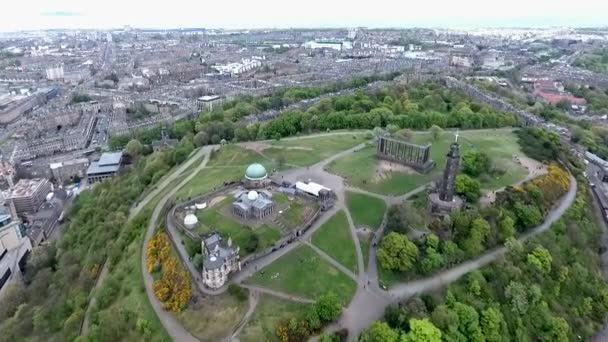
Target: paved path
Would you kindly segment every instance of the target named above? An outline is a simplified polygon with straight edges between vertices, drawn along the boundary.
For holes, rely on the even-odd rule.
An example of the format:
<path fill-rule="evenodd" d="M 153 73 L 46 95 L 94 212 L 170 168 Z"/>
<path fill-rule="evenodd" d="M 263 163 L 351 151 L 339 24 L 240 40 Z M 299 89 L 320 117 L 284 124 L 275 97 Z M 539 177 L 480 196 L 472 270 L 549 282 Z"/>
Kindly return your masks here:
<path fill-rule="evenodd" d="M 392 303 L 397 303 L 407 299 L 414 295 L 446 286 L 468 273 L 478 269 L 502 257 L 506 251 L 506 247 L 499 247 L 476 258 L 440 272 L 430 277 L 414 281 L 399 284 L 391 288 L 388 292 L 390 299 L 382 300 L 369 294 L 372 292 L 358 290 L 354 298 L 344 312 L 337 323 L 327 328 L 326 331 L 335 331 L 342 328 L 347 328 L 349 332 L 349 340 L 353 340 L 374 321 L 382 318 L 385 308 Z M 569 190 L 556 207 L 551 210 L 542 224 L 520 236 L 517 240 L 524 241 L 549 229 L 554 222 L 558 220 L 573 203 L 576 196 L 577 184 L 574 178 L 570 176 L 571 182 Z M 375 248 L 370 248 L 370 267 L 375 257 Z"/>
<path fill-rule="evenodd" d="M 241 332 L 244 327 L 246 326 L 254 312 L 259 302 L 260 295 L 260 291 L 249 291 L 249 306 L 248 310 L 237 326 L 235 328 L 233 333 L 228 337 L 224 339 L 225 342 L 229 342 L 234 340 L 238 340 L 237 337 Z"/>
<path fill-rule="evenodd" d="M 156 223 L 166 202 L 183 186 L 193 178 L 207 164 L 212 147 L 207 146 L 201 149 L 199 153 L 205 153 L 205 157 L 199 166 L 189 175 L 181 181 L 179 185 L 175 187 L 162 197 L 158 204 L 155 207 L 149 222 L 142 247 L 141 260 L 141 265 L 147 296 L 152 306 L 163 326 L 169 335 L 174 341 L 185 342 L 199 341 L 183 327 L 180 322 L 176 320 L 172 313 L 165 311 L 155 295 L 153 289 L 153 284 L 154 280 L 151 274 L 147 272 L 146 261 L 146 247 L 154 234 Z M 192 158 L 172 174 L 173 177 L 169 177 L 165 180 L 167 184 L 194 162 L 198 158 Z M 153 197 L 164 189 L 159 186 L 149 196 Z M 139 208 L 142 208 L 146 205 L 141 202 Z"/>
<path fill-rule="evenodd" d="M 177 176 L 196 160 L 197 160 L 205 153 L 205 149 L 198 149 L 186 163 L 166 176 L 162 178 L 160 182 L 156 185 L 154 189 L 145 195 L 145 197 L 130 208 L 128 220 L 131 220 L 140 213 L 143 208 L 173 181 L 177 178 Z M 83 322 L 80 335 L 85 336 L 88 334 L 90 322 L 90 316 L 92 308 L 95 306 L 97 300 L 95 295 L 92 295 L 88 304 Z M 105 262 L 94 287 L 94 290 L 99 289 L 109 273 L 108 262 Z"/>
<path fill-rule="evenodd" d="M 346 188 L 347 191 L 360 193 L 363 194 L 380 199 L 385 201 L 388 206 L 402 204 L 406 200 L 412 196 L 423 191 L 427 188 L 430 183 L 425 184 L 420 186 L 402 195 L 396 196 L 385 195 L 379 194 L 362 189 L 356 187 L 348 186 Z"/>
<path fill-rule="evenodd" d="M 328 262 L 338 269 L 340 271 L 345 274 L 356 282 L 359 280 L 358 275 L 357 275 L 351 270 L 346 267 L 337 261 L 327 254 L 322 250 L 308 241 L 304 241 L 304 245 L 305 244 L 314 250 L 320 257 Z"/>
<path fill-rule="evenodd" d="M 298 296 L 293 295 L 279 291 L 263 287 L 251 285 L 245 285 L 241 285 L 241 286 L 248 289 L 252 291 L 266 294 L 282 299 L 289 301 L 300 303 L 309 304 L 315 303 L 315 300 Z"/>
<path fill-rule="evenodd" d="M 95 307 L 97 299 L 95 293 L 91 297 L 86 310 L 84 319 L 82 325 L 80 335 L 84 336 L 88 335 L 90 322 L 90 316 L 92 308 Z M 101 285 L 107 276 L 109 272 L 108 264 L 107 259 L 104 263 L 103 267 L 96 281 L 96 283 L 92 291 L 97 291 L 101 286 Z"/>

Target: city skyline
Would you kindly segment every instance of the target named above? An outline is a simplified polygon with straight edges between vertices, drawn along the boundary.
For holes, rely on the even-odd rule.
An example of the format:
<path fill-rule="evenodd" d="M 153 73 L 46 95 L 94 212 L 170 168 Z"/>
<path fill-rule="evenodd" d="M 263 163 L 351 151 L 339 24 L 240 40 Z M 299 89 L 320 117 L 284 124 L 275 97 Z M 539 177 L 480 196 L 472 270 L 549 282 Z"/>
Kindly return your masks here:
<path fill-rule="evenodd" d="M 174 0 L 171 7 L 136 1 L 126 3 L 115 0 L 93 3 L 70 0 L 34 1 L 34 10 L 31 3 L 11 3 L 9 10 L 0 14 L 0 31 L 11 31 L 62 28 L 67 29 L 108 29 L 129 25 L 134 27 L 165 28 L 196 27 L 237 29 L 256 28 L 317 28 L 360 26 L 379 28 L 396 27 L 400 28 L 419 27 L 464 28 L 468 29 L 492 27 L 528 27 L 532 28 L 569 26 L 576 27 L 608 25 L 601 13 L 608 11 L 608 3 L 589 0 L 578 1 L 575 6 L 564 0 L 527 2 L 523 0 L 513 0 L 506 5 L 497 3 L 492 5 L 478 0 L 466 0 L 459 2 L 434 1 L 409 4 L 394 4 L 387 0 L 378 0 L 371 6 L 368 2 L 339 0 L 328 4 L 319 0 L 307 1 L 305 7 L 294 9 L 277 0 L 265 0 L 256 2 L 253 7 L 250 2 L 238 0 L 227 3 L 214 3 L 204 4 L 191 0 Z"/>

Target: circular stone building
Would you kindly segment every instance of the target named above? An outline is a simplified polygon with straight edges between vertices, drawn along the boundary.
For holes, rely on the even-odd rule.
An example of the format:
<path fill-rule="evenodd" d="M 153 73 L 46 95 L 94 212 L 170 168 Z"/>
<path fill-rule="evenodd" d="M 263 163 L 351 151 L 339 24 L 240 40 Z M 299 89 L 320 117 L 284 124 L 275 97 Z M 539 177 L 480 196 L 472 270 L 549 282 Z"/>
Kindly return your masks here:
<path fill-rule="evenodd" d="M 262 164 L 255 163 L 248 166 L 246 170 L 245 175 L 243 182 L 247 188 L 260 188 L 266 186 L 269 182 L 268 175 L 266 170 Z"/>
<path fill-rule="evenodd" d="M 196 227 L 198 223 L 198 218 L 193 213 L 189 213 L 185 216 L 184 220 L 184 224 L 186 228 L 191 230 L 192 229 Z"/>

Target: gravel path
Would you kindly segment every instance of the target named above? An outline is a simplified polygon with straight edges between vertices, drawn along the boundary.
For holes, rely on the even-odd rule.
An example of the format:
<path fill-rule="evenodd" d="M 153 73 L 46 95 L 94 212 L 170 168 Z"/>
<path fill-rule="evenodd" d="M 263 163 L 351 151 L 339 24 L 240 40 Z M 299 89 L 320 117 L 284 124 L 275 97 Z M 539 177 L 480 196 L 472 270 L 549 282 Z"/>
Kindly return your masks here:
<path fill-rule="evenodd" d="M 476 258 L 460 264 L 454 267 L 440 272 L 430 277 L 409 282 L 399 284 L 389 289 L 390 299 L 383 300 L 373 295 L 371 291 L 363 291 L 359 289 L 350 304 L 345 310 L 337 323 L 327 327 L 326 332 L 331 332 L 343 328 L 347 328 L 349 332 L 349 341 L 353 340 L 374 321 L 382 318 L 385 308 L 392 303 L 397 303 L 407 299 L 414 295 L 422 293 L 445 286 L 457 280 L 464 275 L 497 260 L 503 256 L 506 251 L 506 247 L 499 247 Z M 518 241 L 524 241 L 549 229 L 553 223 L 559 219 L 573 203 L 576 197 L 577 183 L 572 176 L 569 192 L 560 200 L 560 204 L 550 211 L 543 223 L 519 237 Z M 375 264 L 375 248 L 370 248 L 370 265 Z"/>
<path fill-rule="evenodd" d="M 181 181 L 179 185 L 169 191 L 159 202 L 155 207 L 148 225 L 142 248 L 141 259 L 142 272 L 147 295 L 152 306 L 163 326 L 169 335 L 174 341 L 185 342 L 190 342 L 199 341 L 193 335 L 188 332 L 174 316 L 173 314 L 164 310 L 161 304 L 156 297 L 153 290 L 153 284 L 154 280 L 151 274 L 148 273 L 146 265 L 146 251 L 145 247 L 153 236 L 157 221 L 165 204 L 178 190 L 195 176 L 207 164 L 212 147 L 207 146 L 201 149 L 198 153 L 204 153 L 205 157 L 199 166 L 189 175 Z M 191 158 L 169 177 L 165 180 L 167 184 L 176 178 L 179 174 L 193 163 L 198 158 Z M 155 191 L 159 190 L 155 195 L 153 191 L 149 196 L 153 197 L 164 189 L 159 186 Z M 140 208 L 145 206 L 142 201 Z"/>

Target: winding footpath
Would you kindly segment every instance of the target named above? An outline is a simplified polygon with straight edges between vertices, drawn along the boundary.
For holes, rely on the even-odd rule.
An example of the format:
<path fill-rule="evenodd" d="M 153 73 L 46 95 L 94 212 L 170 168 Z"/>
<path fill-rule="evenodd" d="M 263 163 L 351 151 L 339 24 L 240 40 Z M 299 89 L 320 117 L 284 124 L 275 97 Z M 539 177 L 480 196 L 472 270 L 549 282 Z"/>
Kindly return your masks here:
<path fill-rule="evenodd" d="M 209 153 L 204 149 L 199 149 L 182 165 L 163 178 L 161 180 L 155 187 L 154 189 L 145 195 L 143 199 L 131 207 L 129 211 L 128 222 L 136 216 L 147 206 L 149 202 L 153 199 L 188 168 L 191 165 L 202 156 Z M 85 336 L 88 334 L 90 326 L 90 320 L 91 310 L 95 307 L 97 300 L 96 296 L 94 293 L 91 297 L 87 307 L 81 329 L 80 335 Z M 104 262 L 103 268 L 102 268 L 94 286 L 94 291 L 100 288 L 108 274 L 109 274 L 108 263 Z"/>
<path fill-rule="evenodd" d="M 390 297 L 380 301 L 376 296 L 370 295 L 370 291 L 358 291 L 349 305 L 344 311 L 338 322 L 328 327 L 325 332 L 332 332 L 344 328 L 349 330 L 349 340 L 353 340 L 375 320 L 381 319 L 387 306 L 393 303 L 397 303 L 407 299 L 414 295 L 441 288 L 457 280 L 464 275 L 487 265 L 501 258 L 506 251 L 506 247 L 499 247 L 476 258 L 462 263 L 456 266 L 438 273 L 430 277 L 399 284 L 391 288 L 386 292 Z M 566 211 L 573 203 L 576 197 L 577 185 L 575 178 L 570 177 L 570 187 L 567 193 L 561 199 L 559 204 L 550 211 L 542 224 L 536 227 L 519 237 L 518 241 L 524 241 L 549 229 Z M 376 248 L 370 248 L 370 265 L 376 264 L 375 259 Z"/>
<path fill-rule="evenodd" d="M 153 289 L 153 284 L 154 280 L 151 274 L 148 273 L 146 263 L 146 247 L 154 234 L 156 223 L 166 202 L 183 186 L 191 180 L 199 171 L 205 167 L 209 159 L 210 153 L 213 147 L 207 146 L 202 148 L 198 153 L 204 153 L 205 157 L 197 168 L 196 168 L 175 187 L 173 188 L 163 196 L 155 207 L 149 221 L 143 244 L 141 256 L 141 268 L 148 299 L 160 321 L 172 340 L 182 342 L 194 342 L 198 340 L 183 327 L 180 322 L 176 320 L 172 313 L 165 311 L 155 295 Z M 165 186 L 199 158 L 191 158 L 171 175 L 175 177 L 167 177 Z M 160 186 L 149 195 L 152 199 L 165 188 Z M 143 200 L 139 207 L 143 208 L 145 205 Z"/>
<path fill-rule="evenodd" d="M 358 283 L 355 295 L 337 322 L 326 328 L 325 332 L 333 332 L 346 327 L 349 332 L 349 340 L 353 340 L 375 320 L 381 319 L 387 306 L 407 299 L 414 295 L 446 286 L 464 275 L 499 259 L 506 253 L 506 247 L 500 247 L 487 252 L 478 257 L 442 271 L 430 277 L 398 284 L 385 291 L 378 287 L 378 268 L 376 260 L 377 246 L 385 229 L 388 211 L 385 212 L 381 226 L 374 234 L 369 251 L 369 260 L 366 268 L 355 225 L 345 202 L 345 191 L 362 193 L 381 199 L 389 206 L 402 203 L 412 196 L 425 190 L 427 185 L 423 185 L 401 196 L 386 196 L 351 187 L 345 186 L 342 178 L 327 171 L 326 167 L 333 161 L 363 148 L 366 144 L 361 144 L 336 154 L 311 166 L 283 171 L 277 174 L 278 179 L 293 181 L 300 179 L 311 179 L 332 189 L 337 196 L 334 206 L 323 214 L 305 233 L 293 242 L 278 250 L 251 262 L 233 277 L 230 281 L 250 290 L 249 309 L 225 341 L 236 340 L 253 315 L 262 294 L 300 303 L 313 303 L 313 300 L 271 289 L 243 283 L 245 280 L 299 246 L 305 245 L 313 250 L 323 259 Z M 357 256 L 357 272 L 352 271 L 313 244 L 310 239 L 316 230 L 341 210 L 345 212 Z M 197 340 L 169 313 L 163 310 L 162 306 L 153 293 L 153 278 L 146 270 L 145 249 L 142 255 L 142 269 L 148 297 L 158 317 L 173 340 L 190 342 Z M 577 187 L 576 180 L 571 176 L 570 188 L 557 205 L 550 211 L 543 223 L 519 237 L 518 240 L 523 241 L 543 232 L 550 228 L 552 224 L 562 216 L 575 200 Z M 207 165 L 211 148 L 205 148 L 198 152 L 206 154 L 199 166 L 163 197 L 155 207 L 149 223 L 144 242 L 144 248 L 153 234 L 156 223 L 166 202 L 183 186 Z M 181 258 L 188 261 L 188 255 L 181 241 L 175 222 L 167 218 L 167 229 Z M 203 293 L 214 295 L 226 290 L 215 291 L 205 288 L 195 276 L 197 286 Z M 146 198 L 152 199 L 174 178 L 165 182 Z M 198 158 L 193 158 L 181 167 L 182 172 Z M 191 262 L 184 262 L 190 271 Z M 181 171 L 176 171 L 174 175 L 179 175 Z M 352 134 L 347 131 L 340 134 Z"/>

